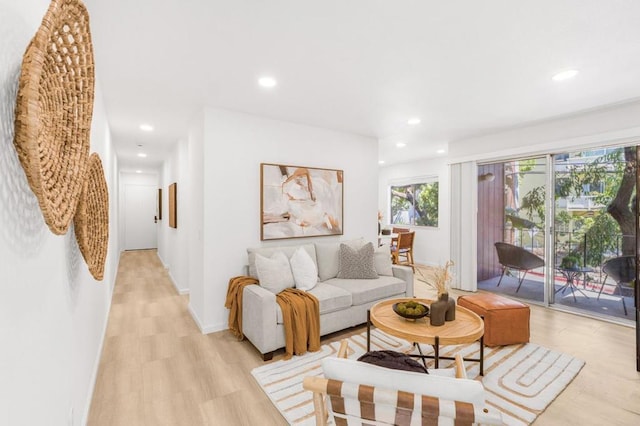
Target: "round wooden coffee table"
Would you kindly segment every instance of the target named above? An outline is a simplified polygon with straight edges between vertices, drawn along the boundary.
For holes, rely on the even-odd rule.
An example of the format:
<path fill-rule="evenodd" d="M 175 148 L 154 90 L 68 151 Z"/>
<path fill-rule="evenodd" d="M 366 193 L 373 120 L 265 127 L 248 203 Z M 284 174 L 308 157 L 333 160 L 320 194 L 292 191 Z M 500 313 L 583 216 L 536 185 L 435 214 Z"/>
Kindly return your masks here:
<path fill-rule="evenodd" d="M 455 359 L 451 357 L 439 356 L 439 346 L 444 345 L 456 345 L 480 341 L 480 358 L 463 358 L 467 361 L 475 361 L 480 363 L 480 375 L 483 375 L 483 369 L 484 347 L 483 343 L 484 325 L 482 318 L 470 310 L 460 306 L 456 305 L 456 320 L 446 322 L 441 326 L 431 326 L 429 316 L 413 321 L 409 321 L 395 313 L 392 308 L 393 304 L 410 300 L 429 305 L 433 302 L 427 299 L 403 298 L 382 301 L 372 306 L 368 312 L 367 321 L 367 351 L 370 351 L 370 329 L 372 325 L 393 336 L 405 339 L 415 344 L 421 354 L 412 356 L 423 358 L 433 358 L 435 362 L 435 368 L 439 368 L 439 359 Z M 434 355 L 423 355 L 418 343 L 429 344 L 434 347 Z"/>

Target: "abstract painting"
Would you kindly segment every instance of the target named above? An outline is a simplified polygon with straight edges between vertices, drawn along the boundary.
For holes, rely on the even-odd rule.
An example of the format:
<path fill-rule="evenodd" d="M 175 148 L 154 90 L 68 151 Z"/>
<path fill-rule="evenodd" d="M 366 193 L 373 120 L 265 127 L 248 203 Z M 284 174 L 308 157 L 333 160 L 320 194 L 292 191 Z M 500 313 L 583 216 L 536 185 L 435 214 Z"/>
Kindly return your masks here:
<path fill-rule="evenodd" d="M 261 163 L 261 240 L 267 240 L 334 235 L 343 235 L 343 170 Z"/>

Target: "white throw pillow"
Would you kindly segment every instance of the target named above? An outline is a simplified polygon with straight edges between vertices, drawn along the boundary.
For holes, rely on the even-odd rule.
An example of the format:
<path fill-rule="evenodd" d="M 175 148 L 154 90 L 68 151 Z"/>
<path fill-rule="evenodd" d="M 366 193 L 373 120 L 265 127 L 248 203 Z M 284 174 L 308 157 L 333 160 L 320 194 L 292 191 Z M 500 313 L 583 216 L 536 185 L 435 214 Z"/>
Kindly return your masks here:
<path fill-rule="evenodd" d="M 390 248 L 388 244 L 383 244 L 375 250 L 374 257 L 375 267 L 378 275 L 393 276 L 392 262 L 391 257 Z"/>
<path fill-rule="evenodd" d="M 317 284 L 318 278 L 318 272 L 314 262 L 306 250 L 301 247 L 295 251 L 290 260 L 290 264 L 296 288 L 306 291 L 310 290 Z"/>
<path fill-rule="evenodd" d="M 322 367 L 325 378 L 395 390 L 399 390 L 416 394 L 483 405 L 485 401 L 485 391 L 483 385 L 475 380 L 454 378 L 437 375 L 390 369 L 359 361 L 330 356 L 322 359 Z"/>
<path fill-rule="evenodd" d="M 258 278 L 262 287 L 276 294 L 287 288 L 294 287 L 295 284 L 288 258 L 283 252 L 277 252 L 268 258 L 257 253 L 255 260 Z"/>

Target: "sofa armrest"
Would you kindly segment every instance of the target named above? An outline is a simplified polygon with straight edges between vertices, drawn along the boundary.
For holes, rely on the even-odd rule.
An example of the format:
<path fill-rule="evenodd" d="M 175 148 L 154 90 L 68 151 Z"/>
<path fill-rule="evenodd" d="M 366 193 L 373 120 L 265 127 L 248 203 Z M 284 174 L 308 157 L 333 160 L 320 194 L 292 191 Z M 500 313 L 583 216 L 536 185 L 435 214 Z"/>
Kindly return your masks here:
<path fill-rule="evenodd" d="M 412 267 L 406 266 L 392 265 L 393 276 L 402 279 L 406 284 L 406 289 L 405 291 L 406 297 L 413 297 L 414 293 L 414 279 Z"/>
<path fill-rule="evenodd" d="M 276 333 L 277 321 L 277 304 L 275 294 L 257 285 L 251 285 L 245 287 L 243 291 L 242 321 L 243 333 L 262 354 L 278 349 Z"/>

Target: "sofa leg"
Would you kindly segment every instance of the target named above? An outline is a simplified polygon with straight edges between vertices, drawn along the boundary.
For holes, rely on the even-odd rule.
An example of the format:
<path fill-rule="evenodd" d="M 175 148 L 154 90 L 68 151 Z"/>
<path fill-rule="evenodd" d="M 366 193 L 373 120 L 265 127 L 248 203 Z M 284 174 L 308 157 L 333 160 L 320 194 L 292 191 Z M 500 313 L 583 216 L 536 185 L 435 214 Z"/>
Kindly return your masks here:
<path fill-rule="evenodd" d="M 269 361 L 273 359 L 273 356 L 275 351 L 273 351 L 266 353 L 262 354 L 263 360 L 264 361 Z"/>

